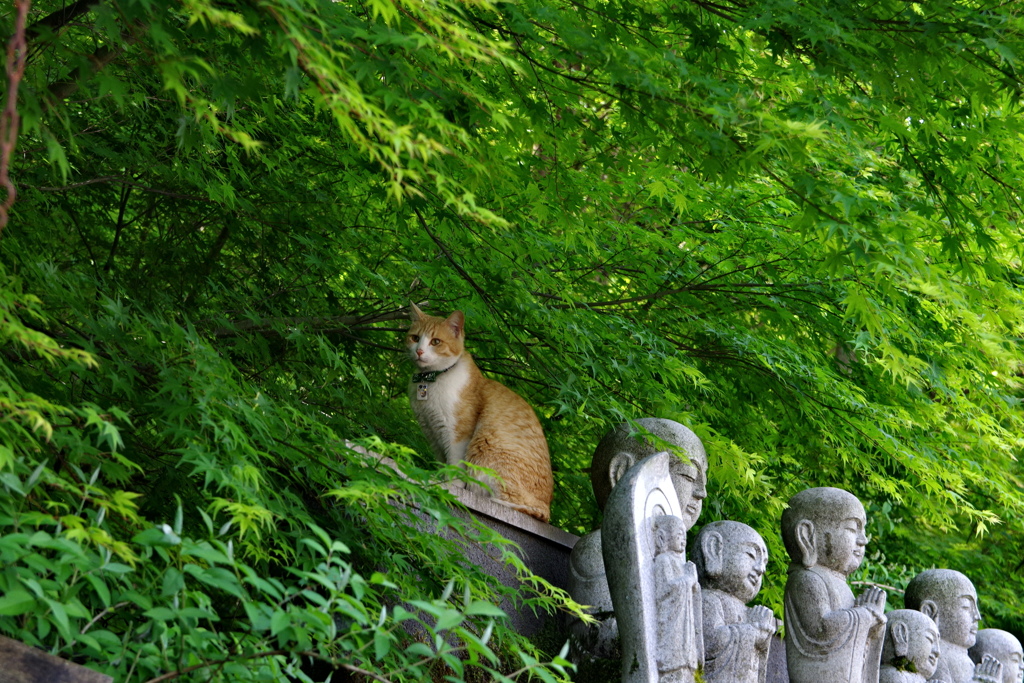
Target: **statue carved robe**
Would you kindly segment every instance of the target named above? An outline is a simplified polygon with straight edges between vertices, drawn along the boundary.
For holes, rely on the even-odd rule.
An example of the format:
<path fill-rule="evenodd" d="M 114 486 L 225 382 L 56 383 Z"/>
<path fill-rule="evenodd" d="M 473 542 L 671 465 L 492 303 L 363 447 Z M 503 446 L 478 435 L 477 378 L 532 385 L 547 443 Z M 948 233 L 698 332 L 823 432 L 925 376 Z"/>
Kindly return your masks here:
<path fill-rule="evenodd" d="M 945 683 L 969 683 L 974 676 L 975 664 L 968 654 L 967 648 L 948 642 L 944 638 L 941 642 L 941 653 L 933 679 Z"/>
<path fill-rule="evenodd" d="M 791 566 L 784 597 L 787 657 L 790 663 L 790 683 L 874 683 L 878 681 L 882 639 L 869 633 L 875 618 L 866 608 L 855 606 L 854 596 L 843 575 L 822 566 L 809 567 Z M 801 661 L 801 666 L 793 667 L 795 661 Z"/>
<path fill-rule="evenodd" d="M 925 683 L 925 678 L 914 672 L 898 670 L 891 666 L 882 666 L 880 672 L 879 683 Z"/>
<path fill-rule="evenodd" d="M 692 681 L 700 660 L 701 645 L 699 641 L 701 634 L 698 624 L 700 593 L 695 566 L 680 553 L 662 552 L 655 559 L 654 566 L 657 612 L 657 667 L 660 674 L 659 681 L 665 683 Z"/>
<path fill-rule="evenodd" d="M 768 641 L 756 626 L 746 623 L 749 608 L 740 599 L 726 592 L 704 587 L 702 591 L 703 628 L 705 643 L 705 660 L 704 677 L 710 683 L 765 683 L 768 652 Z"/>

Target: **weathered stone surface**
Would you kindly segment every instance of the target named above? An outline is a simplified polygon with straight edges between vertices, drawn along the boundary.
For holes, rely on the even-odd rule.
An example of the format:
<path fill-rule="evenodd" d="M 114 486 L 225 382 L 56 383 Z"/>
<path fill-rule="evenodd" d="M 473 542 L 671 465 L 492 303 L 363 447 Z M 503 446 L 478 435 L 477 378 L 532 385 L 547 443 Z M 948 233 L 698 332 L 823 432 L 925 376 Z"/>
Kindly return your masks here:
<path fill-rule="evenodd" d="M 633 465 L 655 453 L 671 449 L 678 456 L 670 460 L 670 474 L 681 514 L 687 529 L 691 528 L 701 512 L 703 500 L 706 496 L 707 457 L 700 439 L 689 429 L 674 421 L 656 418 L 641 418 L 635 423 L 653 436 L 630 436 L 634 428 L 627 423 L 621 424 L 606 435 L 598 445 L 592 459 L 591 480 L 598 506 L 603 510 L 607 499 L 618 482 Z M 578 603 L 591 606 L 589 611 L 599 622 L 594 626 L 578 622 L 571 624 L 575 657 L 612 657 L 618 654 L 618 628 L 612 610 L 612 604 L 601 549 L 601 533 L 600 528 L 582 538 L 574 549 L 570 562 L 569 592 Z"/>
<path fill-rule="evenodd" d="M 692 680 L 699 665 L 703 644 L 696 639 L 702 637 L 698 622 L 701 596 L 695 564 L 686 560 L 686 528 L 681 518 L 671 515 L 658 515 L 653 518 L 652 524 L 655 541 L 655 555 L 653 567 L 656 609 L 656 633 L 657 637 L 656 660 L 660 682 L 681 683 Z"/>
<path fill-rule="evenodd" d="M 618 629 L 604 568 L 602 553 L 601 530 L 599 529 L 580 538 L 573 548 L 569 560 L 568 590 L 575 600 L 581 604 L 589 606 L 587 612 L 595 618 L 596 623 L 588 624 L 573 618 L 569 625 L 572 647 L 572 657 L 576 662 L 594 658 L 617 659 L 621 656 L 618 639 Z"/>
<path fill-rule="evenodd" d="M 569 584 L 569 554 L 579 538 L 558 528 L 496 502 L 488 496 L 478 494 L 466 488 L 451 487 L 450 491 L 471 511 L 471 515 L 519 546 L 519 555 L 529 569 L 558 588 L 567 589 Z M 517 587 L 521 584 L 514 572 L 495 555 L 490 554 L 477 544 L 455 538 L 462 546 L 467 559 L 507 586 Z M 510 617 L 513 628 L 525 635 L 532 635 L 541 630 L 552 616 L 535 613 L 530 609 L 518 610 L 508 602 L 499 605 Z"/>
<path fill-rule="evenodd" d="M 14 640 L 0 636 L 0 680 L 4 683 L 112 683 L 113 679 L 109 676 L 94 671 L 90 669 L 53 656 Z"/>
<path fill-rule="evenodd" d="M 766 683 L 769 644 L 776 631 L 776 617 L 766 606 L 746 606 L 759 592 L 767 561 L 767 549 L 762 537 L 752 528 L 736 521 L 716 521 L 705 526 L 695 539 L 692 552 L 701 585 L 705 655 L 704 678 L 709 683 Z"/>
<path fill-rule="evenodd" d="M 786 658 L 786 650 L 784 642 L 777 636 L 773 636 L 769 648 L 766 679 L 766 683 L 789 683 L 788 668 L 788 664 Z"/>
<path fill-rule="evenodd" d="M 871 586 L 855 599 L 846 578 L 861 565 L 867 540 L 865 533 L 866 517 L 863 506 L 855 496 L 841 489 L 825 487 L 805 490 L 792 497 L 782 517 L 782 536 L 791 561 L 784 597 L 788 670 L 792 683 L 877 683 L 885 618 L 884 614 L 885 592 Z"/>
<path fill-rule="evenodd" d="M 981 664 L 985 656 L 989 656 L 999 661 L 1002 666 L 1001 677 L 998 683 L 1020 683 L 1024 678 L 1024 650 L 1018 639 L 1008 632 L 997 629 L 983 629 L 977 632 L 976 642 L 969 650 L 969 655 L 976 664 Z"/>
<path fill-rule="evenodd" d="M 887 614 L 886 634 L 882 652 L 879 683 L 925 683 L 935 671 L 940 653 L 940 638 L 938 629 L 933 620 L 919 611 L 906 609 L 893 611 Z"/>
<path fill-rule="evenodd" d="M 974 677 L 975 665 L 968 653 L 968 649 L 975 644 L 980 614 L 977 608 L 977 594 L 971 581 L 963 574 L 953 569 L 927 569 L 912 579 L 905 590 L 904 602 L 906 607 L 920 611 L 933 619 L 937 626 L 941 637 L 939 662 L 934 675 L 936 679 L 948 683 L 968 683 Z"/>
<path fill-rule="evenodd" d="M 490 498 L 461 486 L 459 482 L 450 482 L 444 486 L 470 511 L 466 513 L 456 509 L 455 514 L 476 519 L 518 545 L 520 558 L 530 570 L 556 587 L 568 590 L 569 584 L 569 554 L 580 538 Z M 461 545 L 465 558 L 508 587 L 519 588 L 520 581 L 513 571 L 496 555 L 469 540 L 458 536 L 449 529 L 442 529 L 441 535 Z M 506 600 L 499 606 L 509 615 L 513 628 L 525 635 L 535 635 L 554 617 L 527 609 L 518 610 Z M 401 476 L 401 472 L 390 458 L 371 452 L 356 444 L 348 442 L 347 447 L 360 453 L 377 458 L 379 464 L 392 468 Z M 424 514 L 424 528 L 433 531 L 435 527 Z"/>
<path fill-rule="evenodd" d="M 599 508 L 603 510 L 607 500 L 617 483 L 633 465 L 656 453 L 668 451 L 679 457 L 670 460 L 670 473 L 686 528 L 691 529 L 701 512 L 703 499 L 707 497 L 706 486 L 707 456 L 702 442 L 691 430 L 675 421 L 658 418 L 642 418 L 635 421 L 636 425 L 651 435 L 632 436 L 633 426 L 628 423 L 620 424 L 605 436 L 598 445 L 592 458 L 591 481 Z"/>
<path fill-rule="evenodd" d="M 680 506 L 670 475 L 671 454 L 666 452 L 653 455 L 641 461 L 626 472 L 608 498 L 602 530 L 602 545 L 604 564 L 607 569 L 608 583 L 619 628 L 623 683 L 654 683 L 661 680 L 657 662 L 673 659 L 671 655 L 659 657 L 658 648 L 659 603 L 655 576 L 656 536 L 654 518 L 667 515 L 680 517 Z M 679 647 L 702 648 L 699 593 L 684 590 L 687 581 L 674 582 L 670 609 L 682 613 L 675 616 L 675 629 L 694 629 L 678 633 Z M 666 569 L 670 583 L 689 573 L 688 564 L 696 579 L 696 568 L 674 551 Z M 693 672 L 679 668 L 664 680 L 693 682 Z M 702 652 L 696 651 L 694 661 L 698 664 L 703 660 Z M 689 653 L 679 655 L 689 663 Z"/>

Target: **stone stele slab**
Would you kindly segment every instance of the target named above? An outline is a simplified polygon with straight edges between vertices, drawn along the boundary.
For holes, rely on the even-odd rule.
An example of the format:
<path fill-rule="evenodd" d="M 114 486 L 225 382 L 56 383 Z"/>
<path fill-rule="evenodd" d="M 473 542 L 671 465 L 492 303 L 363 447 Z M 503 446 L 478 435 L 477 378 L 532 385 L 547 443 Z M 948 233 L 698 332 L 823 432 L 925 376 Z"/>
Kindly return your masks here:
<path fill-rule="evenodd" d="M 609 587 L 618 623 L 622 656 L 622 683 L 657 683 L 660 677 L 657 665 L 658 629 L 658 613 L 653 569 L 655 557 L 653 518 L 662 515 L 680 516 L 680 505 L 669 473 L 670 453 L 662 452 L 648 457 L 628 470 L 612 491 L 607 502 L 602 530 L 602 549 Z"/>

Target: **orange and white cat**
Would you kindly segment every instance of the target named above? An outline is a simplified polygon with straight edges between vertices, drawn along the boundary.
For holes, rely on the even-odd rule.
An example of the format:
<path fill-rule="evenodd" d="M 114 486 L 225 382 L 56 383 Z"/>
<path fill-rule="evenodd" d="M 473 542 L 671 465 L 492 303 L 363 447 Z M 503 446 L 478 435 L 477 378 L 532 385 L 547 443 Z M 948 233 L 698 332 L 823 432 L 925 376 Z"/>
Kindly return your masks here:
<path fill-rule="evenodd" d="M 550 519 L 550 505 L 553 494 L 553 481 L 548 448 L 541 426 L 531 406 L 515 392 L 496 381 L 483 376 L 470 355 L 464 348 L 464 314 L 460 311 L 453 312 L 447 319 L 424 314 L 414 303 L 411 309 L 412 322 L 406 341 L 409 358 L 417 368 L 409 387 L 411 405 L 415 416 L 437 455 L 452 466 L 464 461 L 493 470 L 501 481 L 485 481 L 496 500 L 546 522 Z"/>

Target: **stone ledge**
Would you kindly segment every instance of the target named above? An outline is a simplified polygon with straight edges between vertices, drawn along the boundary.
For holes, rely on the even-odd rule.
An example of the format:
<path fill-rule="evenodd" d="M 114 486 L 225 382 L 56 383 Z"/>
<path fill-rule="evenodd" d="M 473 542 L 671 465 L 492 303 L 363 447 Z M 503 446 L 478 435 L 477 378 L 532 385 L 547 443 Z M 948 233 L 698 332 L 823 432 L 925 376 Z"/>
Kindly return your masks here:
<path fill-rule="evenodd" d="M 465 506 L 479 515 L 511 526 L 544 539 L 565 548 L 566 552 L 571 551 L 579 537 L 498 502 L 488 496 L 477 493 L 464 487 L 462 483 L 453 481 L 443 485 L 446 490 L 457 498 Z M 350 441 L 345 442 L 347 448 L 358 453 L 375 458 L 377 462 L 391 468 L 400 476 L 406 478 L 393 459 L 371 451 Z"/>
<path fill-rule="evenodd" d="M 4 683 L 113 683 L 111 677 L 51 655 L 15 640 L 0 636 L 0 680 Z"/>
<path fill-rule="evenodd" d="M 468 508 L 481 516 L 513 526 L 521 530 L 543 538 L 566 549 L 566 553 L 573 548 L 579 537 L 498 502 L 489 497 L 475 492 L 461 486 L 461 482 L 451 482 L 445 485 L 446 489 Z"/>
<path fill-rule="evenodd" d="M 465 506 L 466 511 L 457 508 L 455 512 L 459 517 L 471 516 L 518 546 L 518 554 L 528 569 L 558 588 L 568 590 L 569 554 L 579 538 L 574 535 L 493 500 L 487 496 L 465 488 L 461 482 L 449 482 L 443 486 Z M 443 530 L 438 534 L 462 545 L 465 559 L 480 568 L 505 586 L 517 588 L 521 585 L 519 579 L 512 570 L 501 562 L 499 557 L 481 546 Z M 535 614 L 530 610 L 518 611 L 507 601 L 499 605 L 509 614 L 513 627 L 523 635 L 532 635 L 540 631 L 550 617 L 543 614 Z M 390 467 L 400 476 L 404 476 L 393 460 L 349 442 L 345 446 L 359 453 L 375 458 L 378 463 Z"/>

